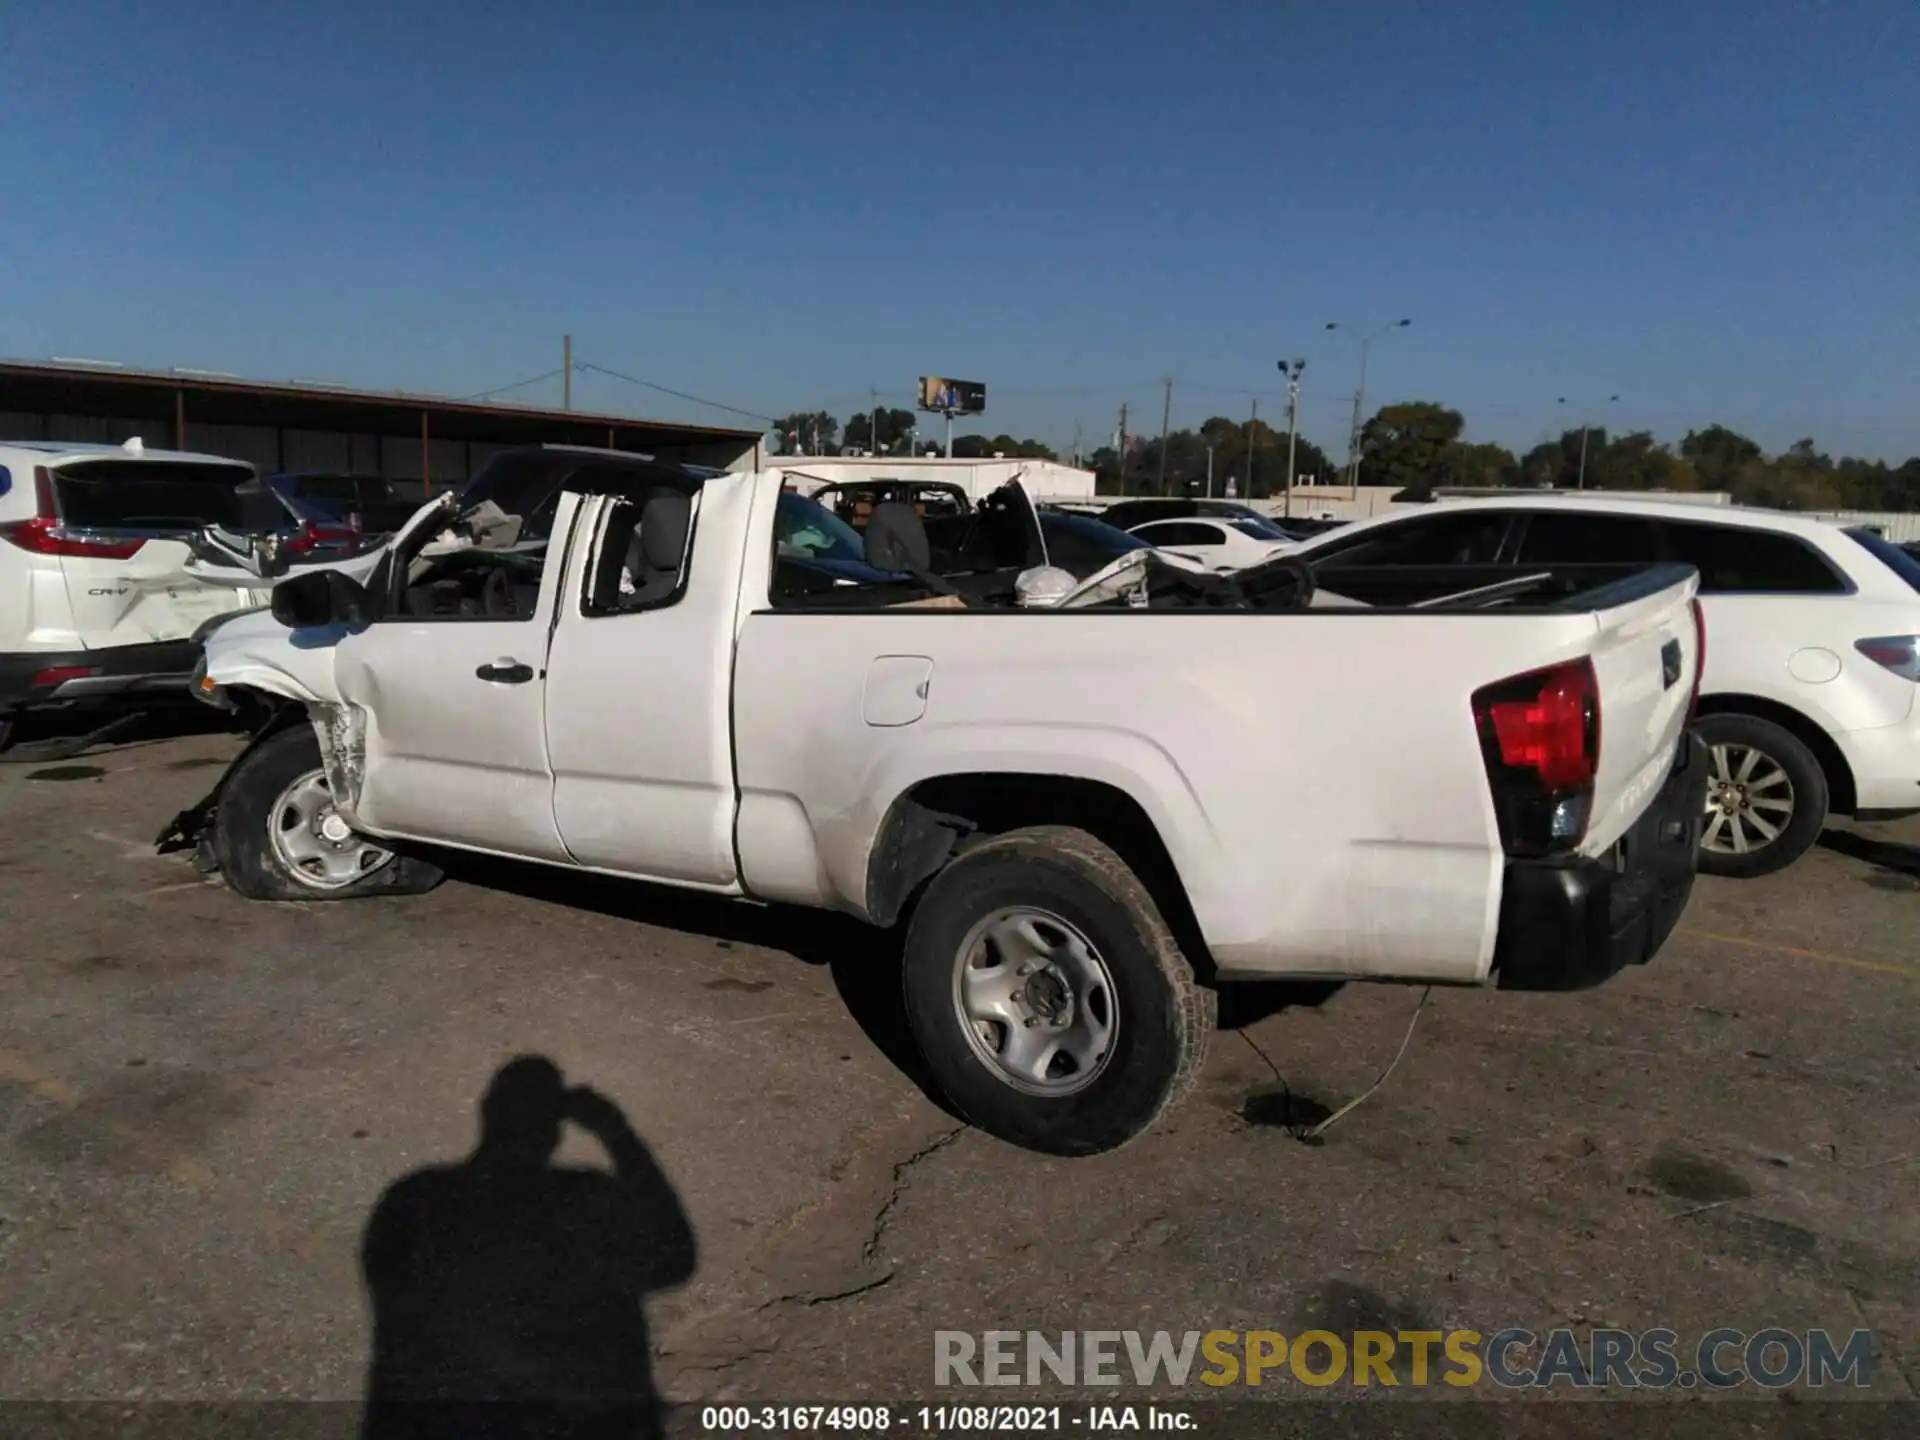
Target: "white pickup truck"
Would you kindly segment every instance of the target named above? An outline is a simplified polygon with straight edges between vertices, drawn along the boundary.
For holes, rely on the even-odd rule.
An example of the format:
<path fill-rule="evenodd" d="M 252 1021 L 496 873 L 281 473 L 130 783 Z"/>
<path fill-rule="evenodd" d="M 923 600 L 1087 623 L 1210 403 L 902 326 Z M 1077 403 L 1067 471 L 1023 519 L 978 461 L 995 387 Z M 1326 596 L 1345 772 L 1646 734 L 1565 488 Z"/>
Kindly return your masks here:
<path fill-rule="evenodd" d="M 930 1068 L 959 1112 L 998 1137 L 1057 1154 L 1100 1152 L 1139 1134 L 1181 1093 L 1201 1065 L 1222 984 L 1300 977 L 1577 990 L 1651 957 L 1676 923 L 1691 888 L 1707 766 L 1688 728 L 1705 641 L 1688 567 L 1461 568 L 1460 573 L 1322 572 L 1286 559 L 1221 578 L 1140 550 L 1084 578 L 1049 569 L 1031 506 L 1015 484 L 935 536 L 910 505 L 878 506 L 860 535 L 784 484 L 780 471 L 714 476 L 619 453 L 547 448 L 505 454 L 461 494 L 422 507 L 365 581 L 321 569 L 278 585 L 272 610 L 231 619 L 208 635 L 197 694 L 258 715 L 257 735 L 205 802 L 177 818 L 165 846 L 195 846 L 240 894 L 265 901 L 402 892 L 434 884 L 445 846 L 903 925 L 906 1010 Z"/>

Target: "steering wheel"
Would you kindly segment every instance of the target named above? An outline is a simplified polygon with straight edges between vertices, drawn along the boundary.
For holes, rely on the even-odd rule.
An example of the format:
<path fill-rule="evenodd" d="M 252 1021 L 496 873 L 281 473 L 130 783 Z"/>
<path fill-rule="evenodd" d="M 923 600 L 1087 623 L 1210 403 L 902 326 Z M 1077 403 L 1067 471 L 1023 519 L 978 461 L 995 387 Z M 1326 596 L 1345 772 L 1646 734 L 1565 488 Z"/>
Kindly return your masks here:
<path fill-rule="evenodd" d="M 484 614 L 490 618 L 513 618 L 515 610 L 511 588 L 506 572 L 502 569 L 492 569 L 487 575 L 481 591 L 481 603 Z"/>

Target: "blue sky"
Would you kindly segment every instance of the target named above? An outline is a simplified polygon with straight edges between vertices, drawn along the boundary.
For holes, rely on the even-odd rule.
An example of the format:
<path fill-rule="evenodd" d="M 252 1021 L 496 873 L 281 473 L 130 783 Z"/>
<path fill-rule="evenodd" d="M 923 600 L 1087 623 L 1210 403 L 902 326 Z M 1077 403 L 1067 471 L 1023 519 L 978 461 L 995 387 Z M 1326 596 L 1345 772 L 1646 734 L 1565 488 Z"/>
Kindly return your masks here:
<path fill-rule="evenodd" d="M 1472 437 L 1528 446 L 1616 391 L 1595 416 L 1666 437 L 1719 419 L 1777 449 L 1806 433 L 1829 449 L 1899 458 L 1920 451 L 1920 12 L 1912 0 L 1564 0 L 1498 4 L 1030 0 L 953 7 L 717 0 L 567 6 L 341 0 L 288 5 L 13 2 L 0 8 L 0 355 L 82 356 L 467 395 L 554 368 L 569 330 L 578 358 L 760 413 L 861 407 L 871 386 L 899 404 L 927 371 L 987 381 L 990 430 L 1096 441 L 1128 400 L 1138 428 L 1158 428 L 1162 376 L 1175 376 L 1174 424 L 1278 408 L 1278 357 L 1307 357 L 1303 431 L 1340 450 L 1358 354 L 1324 323 L 1414 320 L 1373 348 L 1368 399 L 1437 398 L 1466 412 Z M 575 406 L 727 423 L 727 414 L 583 374 Z M 516 393 L 557 402 L 557 379 Z"/>

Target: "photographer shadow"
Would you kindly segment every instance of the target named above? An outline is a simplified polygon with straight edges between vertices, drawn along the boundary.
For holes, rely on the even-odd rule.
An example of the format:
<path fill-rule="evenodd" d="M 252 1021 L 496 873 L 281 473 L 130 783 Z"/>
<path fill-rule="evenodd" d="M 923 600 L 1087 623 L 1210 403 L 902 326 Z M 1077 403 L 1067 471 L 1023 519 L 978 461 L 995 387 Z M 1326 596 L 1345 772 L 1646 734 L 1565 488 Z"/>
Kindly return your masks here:
<path fill-rule="evenodd" d="M 617 1105 L 588 1088 L 567 1086 L 558 1068 L 544 1057 L 526 1056 L 508 1062 L 494 1076 L 481 1102 L 481 1133 L 475 1149 L 460 1162 L 422 1168 L 390 1185 L 365 1228 L 361 1260 L 372 1302 L 374 1339 L 362 1433 L 366 1440 L 396 1440 L 400 1437 L 649 1436 L 661 1434 L 661 1406 L 652 1375 L 645 1297 L 690 1279 L 696 1262 L 692 1229 L 672 1186 Z M 610 1170 L 554 1164 L 566 1121 L 581 1125 L 607 1152 Z"/>

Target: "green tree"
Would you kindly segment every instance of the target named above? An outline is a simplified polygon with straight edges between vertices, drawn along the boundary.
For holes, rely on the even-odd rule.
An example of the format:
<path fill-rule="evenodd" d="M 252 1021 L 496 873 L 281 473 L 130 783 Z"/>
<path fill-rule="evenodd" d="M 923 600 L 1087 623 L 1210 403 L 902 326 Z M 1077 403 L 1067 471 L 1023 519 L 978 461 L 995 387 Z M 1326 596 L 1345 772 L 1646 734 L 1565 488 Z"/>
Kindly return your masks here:
<path fill-rule="evenodd" d="M 1679 454 L 1690 463 L 1706 489 L 1730 489 L 1757 464 L 1764 460 L 1761 448 L 1752 440 L 1716 423 L 1700 431 L 1689 430 L 1679 445 Z"/>
<path fill-rule="evenodd" d="M 953 454 L 956 459 L 988 459 L 997 454 L 1007 458 L 1053 460 L 1057 458 L 1055 451 L 1041 441 L 1034 439 L 1017 439 L 1003 434 L 992 438 L 976 435 L 959 436 L 954 439 Z"/>
<path fill-rule="evenodd" d="M 844 426 L 843 448 L 885 454 L 903 453 L 916 423 L 914 413 L 905 409 L 884 408 L 878 411 L 878 444 L 874 443 L 873 433 L 875 416 L 874 411 L 861 411 L 850 417 Z"/>
<path fill-rule="evenodd" d="M 1360 481 L 1365 484 L 1430 490 L 1435 484 L 1446 483 L 1444 461 L 1465 430 L 1465 420 L 1461 413 L 1433 402 L 1415 401 L 1384 405 L 1361 429 Z"/>
<path fill-rule="evenodd" d="M 1442 449 L 1436 468 L 1443 484 L 1454 486 L 1479 487 L 1514 486 L 1520 481 L 1520 464 L 1511 451 L 1496 443 L 1473 443 L 1457 440 Z"/>
<path fill-rule="evenodd" d="M 839 432 L 839 423 L 833 416 L 823 411 L 811 412 L 795 412 L 776 421 L 775 427 L 784 437 L 788 453 L 812 455 L 833 455 L 838 453 L 837 437 Z"/>

